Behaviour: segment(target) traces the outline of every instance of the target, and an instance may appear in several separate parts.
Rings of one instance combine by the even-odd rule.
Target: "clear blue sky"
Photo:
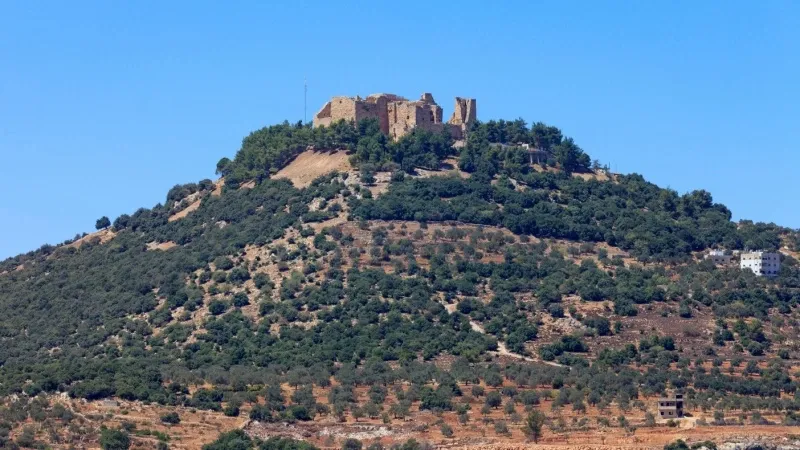
[[[800,211],[796,207],[800,133],[800,2],[689,1],[569,2],[437,2],[296,2],[282,6],[260,1],[220,2],[37,2],[0,3],[0,154],[4,168],[0,181],[0,259],[93,230],[94,220],[103,215],[113,218],[162,201],[172,185],[213,177],[216,160],[234,155],[246,133],[265,125],[303,118],[303,76],[308,76],[309,118],[330,95],[393,92],[413,98],[428,90],[450,114],[454,95],[477,97],[479,117],[546,121],[573,137],[592,157],[612,164],[613,171],[642,173],[649,180],[682,192],[703,187],[732,209],[735,216],[800,228]]]

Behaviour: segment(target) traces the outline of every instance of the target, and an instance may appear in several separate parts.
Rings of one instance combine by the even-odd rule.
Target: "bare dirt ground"
[[[152,251],[153,250],[157,250],[166,251],[178,245],[172,241],[160,242],[154,242],[156,241],[147,243],[147,249]]]
[[[52,399],[69,407],[75,415],[71,425],[62,430],[61,442],[53,444],[52,448],[98,449],[97,435],[101,424],[111,428],[126,427],[130,432],[134,449],[154,449],[159,439],[166,439],[171,449],[198,449],[217,438],[220,433],[236,429],[243,429],[252,436],[262,438],[282,436],[306,440],[323,449],[339,449],[345,439],[352,438],[362,441],[365,446],[378,442],[386,446],[412,439],[441,448],[454,447],[487,450],[513,450],[526,448],[542,450],[661,450],[664,445],[679,439],[692,443],[710,440],[716,443],[754,441],[778,444],[788,444],[800,439],[800,427],[749,424],[720,426],[700,425],[700,418],[710,423],[712,414],[697,410],[687,411],[693,416],[678,420],[677,426],[671,427],[661,421],[652,427],[644,425],[645,412],[654,410],[655,398],[642,398],[643,406],[622,411],[614,405],[603,410],[589,406],[585,412],[575,412],[568,406],[555,408],[551,399],[545,398],[536,408],[548,417],[541,439],[535,444],[529,441],[523,431],[524,417],[528,412],[519,404],[514,415],[501,408],[486,410],[482,408],[484,398],[470,396],[471,385],[459,384],[464,396],[453,400],[469,405],[466,422],[460,422],[455,412],[422,411],[416,402],[404,419],[387,414],[383,417],[354,419],[349,413],[342,420],[332,415],[317,416],[314,421],[290,423],[265,423],[249,420],[250,407],[245,405],[239,417],[227,417],[223,413],[183,407],[170,407],[118,400],[106,400],[90,402],[59,397]],[[179,424],[169,425],[160,421],[163,414],[175,411],[181,419]],[[328,389],[314,388],[314,396],[319,403],[327,404]],[[359,404],[368,398],[368,386],[355,388]],[[38,425],[30,420],[12,431],[12,437],[18,436],[23,425]],[[764,417],[775,423],[780,423],[780,417],[764,413]],[[385,406],[397,401],[391,388]],[[47,434],[41,430],[37,435],[39,441],[48,441]],[[630,426],[620,427],[617,420],[622,415]],[[289,397],[294,389],[284,384],[284,396]],[[442,431],[445,425],[454,431],[448,438]],[[739,412],[727,412],[727,418],[735,418]],[[487,392],[501,388],[484,387]],[[546,387],[538,386],[539,392],[546,392]]]
[[[189,213],[198,209],[201,203],[202,199],[198,199],[191,203],[187,207],[180,211],[172,215],[168,219],[168,221],[171,222],[181,219],[187,216]]]
[[[107,400],[88,402],[84,400],[69,399],[65,396],[52,396],[51,403],[59,403],[68,408],[74,415],[68,426],[56,426],[56,432],[60,438],[56,441],[53,434],[44,430],[40,423],[29,419],[12,430],[11,435],[14,439],[18,437],[23,427],[30,427],[36,430],[36,441],[50,444],[47,448],[60,449],[100,449],[98,438],[100,426],[129,429],[133,449],[155,449],[160,437],[167,440],[170,449],[200,449],[203,445],[216,439],[220,433],[245,426],[247,422],[246,416],[238,417],[228,417],[221,413],[182,407],[168,407],[121,400]],[[161,416],[172,411],[178,412],[181,422],[173,426],[160,421]]]
[[[116,234],[111,228],[107,228],[93,233],[88,234],[85,236],[65,246],[69,248],[79,248],[86,243],[97,239],[102,244],[106,243],[114,238]]]
[[[616,181],[616,176],[602,169],[599,169],[593,172],[583,173],[573,173],[572,176],[581,178],[586,181],[593,179],[599,181]]]
[[[346,438],[360,439],[365,446],[377,442],[387,446],[413,439],[441,448],[454,447],[487,450],[513,450],[526,448],[544,450],[660,450],[665,444],[681,439],[690,443],[709,440],[718,444],[729,442],[758,441],[777,444],[786,444],[800,439],[800,427],[749,424],[720,426],[700,425],[699,420],[712,421],[710,414],[697,410],[688,412],[693,416],[678,420],[677,426],[671,427],[661,421],[652,427],[644,424],[645,412],[655,405],[655,398],[642,398],[644,406],[623,411],[614,406],[602,410],[588,406],[586,412],[575,412],[568,406],[554,408],[551,400],[545,398],[537,408],[548,417],[541,439],[535,444],[529,441],[523,431],[524,416],[528,413],[521,405],[516,405],[516,414],[510,414],[502,408],[482,410],[484,398],[470,396],[471,385],[459,385],[465,396],[453,400],[469,405],[466,422],[459,421],[455,412],[421,411],[416,403],[405,418],[396,418],[390,414],[380,417],[355,419],[349,414],[342,420],[332,415],[317,416],[314,421],[290,423],[265,423],[249,420],[249,407],[244,405],[240,417],[227,417],[223,413],[183,407],[170,407],[118,400],[108,400],[89,402],[61,397],[52,399],[69,407],[76,416],[68,430],[64,426],[61,442],[53,445],[55,449],[66,448],[98,449],[97,434],[101,425],[114,428],[125,427],[130,430],[133,449],[154,449],[159,439],[166,439],[171,449],[197,449],[214,440],[220,433],[236,429],[243,429],[252,436],[262,438],[282,436],[306,440],[324,449],[339,449]],[[175,411],[181,419],[179,424],[171,425],[160,422],[161,415]],[[328,389],[314,388],[314,395],[318,402],[327,404]],[[369,397],[365,386],[356,389],[357,398],[361,404]],[[630,427],[619,427],[618,416],[624,416]],[[385,405],[397,401],[391,388]],[[781,418],[765,413],[764,417],[778,424]],[[444,424],[452,429],[453,434],[447,438],[443,433]],[[283,385],[285,397],[289,397],[294,389]],[[36,439],[47,441],[47,434],[39,432]],[[22,426],[12,431],[12,437],[17,437]],[[729,412],[727,418],[737,417],[737,412]],[[500,389],[484,386],[487,391]],[[603,418],[611,423],[600,423]]]
[[[327,152],[323,151],[307,150],[299,155],[288,165],[275,174],[273,178],[285,178],[290,180],[295,187],[300,188],[306,187],[316,178],[330,172],[335,171],[345,172],[352,169],[346,152],[342,151]]]
[[[757,440],[779,443],[792,434],[798,434],[798,427],[775,425],[697,426],[697,418],[712,419],[697,410],[697,416],[680,420],[678,426],[670,427],[663,423],[652,426],[644,426],[644,410],[619,411],[614,407],[603,411],[588,407],[586,414],[576,414],[567,407],[554,409],[551,401],[546,400],[538,408],[548,416],[548,423],[544,428],[542,437],[537,444],[530,443],[522,430],[522,420],[509,415],[499,409],[493,409],[487,413],[481,412],[482,399],[472,399],[465,395],[463,400],[470,404],[467,423],[460,423],[453,412],[437,413],[412,408],[411,414],[404,419],[389,417],[388,422],[379,418],[354,420],[351,416],[341,423],[334,417],[323,417],[311,422],[288,424],[248,423],[245,429],[250,435],[259,437],[284,436],[307,440],[322,448],[340,448],[343,440],[350,438],[360,439],[365,446],[378,441],[385,446],[403,442],[410,438],[429,443],[438,448],[457,447],[474,449],[499,450],[528,448],[544,450],[617,450],[662,449],[665,444],[681,439],[690,442],[713,441],[717,443]],[[616,418],[623,414],[635,428],[620,428]],[[441,431],[443,423],[452,428],[454,434],[447,438]],[[610,418],[611,426],[599,425],[597,418]],[[497,423],[504,423],[509,431],[497,432]],[[518,405],[517,410],[522,418],[527,413]],[[646,404],[654,403],[654,399],[645,399]],[[468,391],[469,386],[462,386],[462,390]],[[391,394],[387,402],[394,401]],[[558,422],[566,426],[559,429]]]
[[[215,187],[211,195],[217,197],[221,196],[223,186],[224,186],[225,182],[224,177],[219,179],[215,182]]]
[[[795,259],[800,260],[800,252],[791,250],[791,249],[788,245],[784,245],[779,251],[782,255],[790,256]]]
[[[130,422],[136,425],[136,429],[141,431],[146,430],[158,431],[169,436],[169,444],[171,449],[200,449],[204,443],[212,442],[222,432],[243,426],[246,422],[246,418],[231,418],[219,413],[180,407],[175,409],[143,404],[136,402],[128,402],[120,401],[117,406],[106,407],[103,402],[85,403],[79,406],[84,413],[104,414],[106,418],[103,422],[108,426]],[[172,410],[178,412],[181,419],[180,425],[168,425],[160,422],[160,416]],[[134,448],[155,448],[157,438],[150,436],[141,436],[135,439],[140,445]]]

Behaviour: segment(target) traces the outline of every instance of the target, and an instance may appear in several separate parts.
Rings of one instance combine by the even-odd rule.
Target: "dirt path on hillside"
[[[509,357],[522,360],[529,362],[541,363],[555,367],[571,369],[569,367],[555,362],[540,360],[542,359],[533,358],[517,353],[510,351],[505,343],[499,339],[497,340],[498,350],[495,352],[490,352],[500,356]],[[476,322],[470,319],[470,325],[473,331],[475,331],[485,335],[487,334],[484,328]],[[450,315],[455,311],[457,304],[442,304]]]
[[[509,357],[526,361],[540,363],[561,368],[569,368],[569,367],[555,362],[540,360],[542,359],[533,358],[517,353],[510,351],[507,346],[503,341],[499,340],[497,342],[498,346],[498,350],[495,352],[497,355]],[[486,333],[482,326],[474,321],[470,320],[470,324],[473,330],[485,334]]]

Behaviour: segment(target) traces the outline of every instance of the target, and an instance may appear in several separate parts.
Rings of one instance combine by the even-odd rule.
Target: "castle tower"
[[[469,129],[477,120],[477,114],[476,99],[456,97],[453,114],[448,122],[451,126],[451,132],[456,139],[463,139]]]
[[[477,119],[476,99],[456,97],[455,100],[455,104],[453,113],[448,123],[455,125],[461,125],[464,129],[468,129]]]

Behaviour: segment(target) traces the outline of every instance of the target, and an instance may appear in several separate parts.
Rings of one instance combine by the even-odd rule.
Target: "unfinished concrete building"
[[[442,109],[435,101],[430,93],[424,93],[418,101],[411,101],[393,94],[373,94],[364,99],[358,96],[354,97],[335,96],[321,108],[313,118],[313,127],[328,126],[341,120],[358,122],[368,118],[377,118],[382,132],[394,139],[398,139],[418,127],[433,132],[449,131],[455,139],[463,139],[470,126],[477,120],[476,100],[457,97],[452,117],[447,123],[443,122]]]
[[[684,401],[682,393],[673,392],[664,397],[660,397],[658,400],[658,407],[659,417],[663,419],[671,419],[684,417]]]

